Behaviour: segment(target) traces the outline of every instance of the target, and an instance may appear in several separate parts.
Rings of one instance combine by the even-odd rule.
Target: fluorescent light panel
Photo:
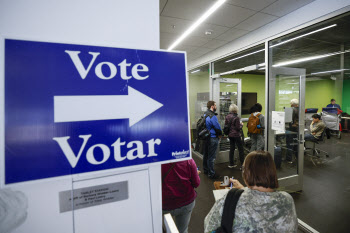
[[[207,11],[193,24],[172,44],[168,49],[168,51],[172,50],[174,48],[181,42],[191,33],[204,21],[221,6],[226,0],[219,0]]]
[[[200,69],[196,70],[191,72],[192,73],[196,73],[200,71]]]
[[[341,69],[337,70],[333,70],[320,72],[318,72],[309,74],[312,75],[319,74],[330,73],[335,73],[345,71],[346,70],[350,70],[348,69]]]
[[[284,44],[288,43],[290,42],[301,38],[315,33],[337,26],[337,24],[333,24],[333,25],[328,26],[314,31],[301,35],[291,39],[287,40],[271,46],[269,47],[271,48]]]
[[[341,54],[345,53],[350,52],[350,50],[346,50],[343,52],[337,52],[331,53],[315,56],[307,57],[290,61],[284,62],[279,63],[275,65],[273,65],[273,67],[277,67],[289,65],[304,62],[319,59],[327,57]]]
[[[249,56],[260,52],[265,51],[265,49],[262,49],[248,54],[243,55],[239,57],[234,58],[226,61],[224,62],[229,62],[240,59],[241,58]]]

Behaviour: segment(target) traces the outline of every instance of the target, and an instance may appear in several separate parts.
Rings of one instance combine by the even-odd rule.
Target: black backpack
[[[240,189],[232,188],[228,193],[225,200],[223,212],[221,222],[221,226],[215,230],[215,233],[232,233],[233,222],[235,217],[235,210],[239,199],[244,190]]]
[[[206,118],[210,116],[207,115],[205,116],[203,115],[197,122],[197,137],[202,140],[205,140],[209,138],[210,136],[210,132],[206,127]]]

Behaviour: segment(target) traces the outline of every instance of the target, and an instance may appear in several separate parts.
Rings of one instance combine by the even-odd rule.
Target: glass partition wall
[[[321,110],[329,104],[331,99],[335,99],[344,112],[350,113],[350,32],[350,13],[346,13],[314,25],[277,38],[260,45],[244,50],[193,70],[189,71],[191,128],[193,142],[195,142],[195,133],[196,123],[206,108],[206,102],[210,99],[217,101],[219,118],[222,128],[228,108],[231,103],[236,103],[240,109],[240,116],[245,122],[249,118],[251,105],[259,102],[263,107],[262,112],[266,117],[265,148],[271,152],[278,163],[278,175],[287,190],[294,185],[291,191],[302,188],[302,176],[304,164],[304,136],[308,131],[312,118],[310,113],[326,114]],[[272,111],[285,113],[285,121],[282,130],[272,130]],[[219,148],[219,153],[228,151],[227,141],[224,137]],[[332,130],[339,139],[341,130],[337,124]],[[339,122],[346,121],[343,127],[347,127],[347,120],[337,116]],[[247,127],[243,127],[244,135],[247,139]],[[246,151],[249,150],[249,140],[247,140]],[[267,76],[269,86],[265,88]],[[227,160],[219,159],[220,163]],[[268,70],[268,75],[264,74]]]
[[[196,122],[206,109],[206,102],[210,99],[214,99],[217,103],[220,122],[223,129],[223,121],[228,112],[229,105],[235,102],[240,108],[240,117],[246,122],[249,115],[251,106],[256,103],[260,103],[263,107],[262,112],[265,116],[266,127],[265,134],[265,147],[273,156],[276,165],[280,185],[280,189],[290,192],[303,190],[303,178],[304,172],[310,176],[313,168],[321,164],[323,157],[328,159],[321,169],[336,161],[329,158],[318,156],[314,156],[315,151],[309,149],[309,142],[305,140],[305,135],[310,134],[310,126],[313,114],[319,114],[329,130],[330,138],[325,150],[338,151],[335,147],[340,144],[350,146],[349,135],[340,132],[350,131],[350,12],[348,12],[294,32],[269,40],[262,44],[219,59],[199,68],[189,71],[190,104],[192,136],[194,135]],[[228,149],[227,138],[222,138],[218,151],[218,162],[228,162]],[[330,116],[324,108],[331,103],[331,99],[334,99],[344,113]],[[245,122],[244,131],[246,155],[250,146]],[[331,199],[337,200],[338,196],[342,193],[335,190]],[[322,186],[318,178],[307,177]],[[343,154],[336,154],[336,158],[344,160]],[[346,187],[345,179],[339,181]],[[334,201],[328,200],[327,203],[334,205]],[[311,158],[322,158],[317,162]],[[346,208],[338,205],[336,209]],[[273,118],[277,114],[282,118]],[[342,170],[341,174],[350,174]],[[347,165],[336,165],[343,167]]]
[[[250,108],[257,103],[261,103],[263,107],[262,113],[264,114],[265,110],[265,45],[261,44],[214,62],[212,66],[213,97],[219,106],[217,110],[219,117],[219,121],[223,129],[225,118],[229,113],[228,109],[231,104],[236,104],[239,109],[238,114],[241,119],[243,119],[244,124],[242,137],[246,139],[245,148],[246,153],[250,150],[250,141],[248,137],[246,124],[250,113]],[[229,140],[226,135],[221,139],[216,163],[228,162],[229,146]],[[238,156],[237,151],[235,155],[236,165]]]
[[[189,71],[188,75],[189,79],[189,101],[190,117],[190,121],[191,135],[192,145],[196,151],[202,152],[202,147],[197,140],[197,134],[196,123],[201,117],[207,109],[207,103],[210,99],[209,95],[209,65],[205,65],[203,66]]]
[[[269,115],[272,116],[272,110],[285,113],[285,129],[281,131],[273,130],[270,126],[269,133],[269,151],[275,153],[275,159],[279,157],[283,161],[279,170],[279,176],[286,189],[302,190],[302,177],[304,165],[304,154],[313,156],[315,152],[307,149],[313,144],[305,140],[305,135],[310,134],[310,126],[313,114],[319,114],[329,130],[336,134],[339,139],[341,137],[340,114],[329,115],[328,110],[324,108],[331,103],[331,99],[335,99],[344,112],[350,112],[349,98],[345,98],[350,91],[348,85],[350,69],[349,47],[350,43],[350,14],[347,13],[273,40],[268,43],[269,49]],[[271,116],[268,123],[272,124],[273,120]],[[311,160],[313,165],[316,165],[315,161]],[[289,185],[294,185],[293,189]]]

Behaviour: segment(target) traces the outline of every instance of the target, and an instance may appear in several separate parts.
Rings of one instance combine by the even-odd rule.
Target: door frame
[[[284,75],[299,76],[299,133],[297,137],[298,145],[298,155],[297,174],[285,177],[279,178],[279,183],[281,187],[285,187],[289,192],[298,191],[302,190],[303,186],[304,155],[304,139],[305,117],[305,86],[306,70],[300,68],[278,67],[270,67],[269,71],[268,88],[269,93],[268,94],[268,129],[267,133],[268,143],[268,150],[274,159],[274,149],[275,143],[274,136],[275,136],[274,132],[271,128],[272,122],[272,113],[275,109],[275,94],[276,90],[275,81],[275,77],[278,75]]]
[[[241,114],[241,110],[242,96],[242,90],[241,92],[242,85],[242,81],[241,79],[231,78],[225,78],[219,77],[221,78],[212,78],[212,89],[211,89],[213,101],[217,102],[216,103],[219,103],[220,94],[220,83],[228,83],[237,84],[237,105],[239,109],[238,115],[240,118]],[[217,107],[217,113],[220,114],[220,105],[218,104]]]

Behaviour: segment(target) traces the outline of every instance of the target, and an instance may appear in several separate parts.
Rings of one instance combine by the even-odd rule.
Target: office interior
[[[350,144],[349,122],[350,106],[350,57],[349,53],[350,37],[350,12],[348,12],[272,39],[230,55],[189,70],[188,74],[189,80],[190,114],[192,139],[194,151],[193,156],[197,163],[201,164],[202,152],[200,146],[195,144],[201,142],[196,139],[196,122],[204,112],[208,100],[214,99],[218,106],[218,116],[222,129],[224,125],[224,119],[228,112],[228,106],[233,102],[241,108],[240,117],[246,120],[249,116],[249,109],[256,101],[263,106],[262,114],[266,115],[266,122],[269,128],[265,132],[265,148],[272,153],[276,152],[274,148],[278,147],[282,148],[282,163],[277,170],[281,185],[280,189],[291,193],[295,202],[298,218],[319,232],[346,232],[349,226],[347,220],[350,214],[349,197],[349,174],[348,170],[350,155],[347,149]],[[272,111],[286,111],[286,117],[291,99],[298,99],[302,124],[298,133],[308,130],[312,119],[311,115],[317,113],[327,121],[326,114],[323,110],[333,98],[341,107],[343,114],[333,114],[333,118],[342,128],[334,128],[330,137],[325,135],[323,140],[315,145],[309,142],[302,143],[298,150],[293,152],[293,163],[287,163],[286,154],[288,149],[283,132],[279,132],[271,129],[271,123]],[[193,215],[191,228],[194,233],[204,216],[200,211],[207,213],[212,204],[212,200],[208,201],[201,192],[208,193],[208,188],[202,186],[210,186],[212,182],[204,177],[202,185],[199,189],[199,197]],[[219,174],[237,177],[242,181],[238,167],[233,170],[227,168],[228,162],[227,158],[229,147],[228,139],[224,136],[221,140],[216,163],[216,168]],[[238,85],[227,81],[239,79],[241,83],[241,90],[237,91]],[[286,179],[300,185],[283,185]],[[245,141],[248,142],[247,127],[243,127]],[[319,155],[312,150],[313,146],[321,150]],[[219,83],[219,88],[215,88],[215,81],[226,80]],[[302,110],[313,109],[311,114]],[[219,156],[225,153],[226,160]],[[237,93],[242,94],[238,102]],[[236,148],[235,156],[239,155]],[[291,180],[297,176],[297,180]]]

